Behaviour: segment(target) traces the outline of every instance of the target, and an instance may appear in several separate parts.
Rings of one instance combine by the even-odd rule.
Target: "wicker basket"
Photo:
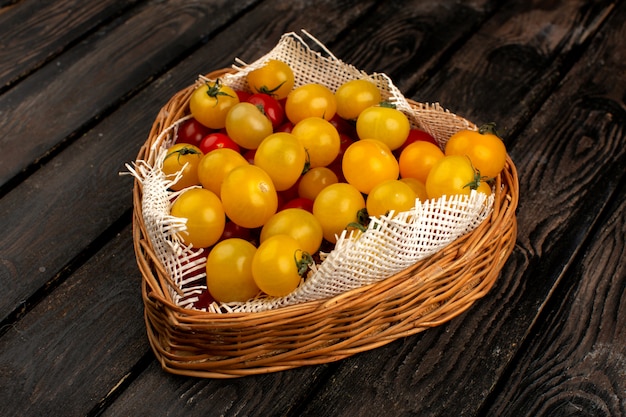
[[[156,256],[147,235],[142,212],[142,185],[135,179],[134,194],[133,238],[137,261],[142,275],[142,294],[145,307],[145,319],[149,341],[163,368],[171,373],[208,378],[228,378],[279,371],[292,368],[336,361],[442,324],[459,315],[490,290],[512,250],[516,239],[517,226],[515,214],[518,200],[518,181],[515,166],[507,156],[507,164],[496,180],[493,213],[475,229],[428,258],[399,273],[374,284],[359,288],[325,300],[313,301],[262,312],[217,314],[182,308],[173,303],[168,287],[172,281]],[[147,140],[138,155],[137,160],[149,161],[155,157],[150,154],[151,146],[162,131],[188,113],[188,100],[195,87],[191,85],[172,97],[159,113]],[[222,71],[208,74],[207,78],[216,78]],[[412,107],[421,105],[409,100]]]

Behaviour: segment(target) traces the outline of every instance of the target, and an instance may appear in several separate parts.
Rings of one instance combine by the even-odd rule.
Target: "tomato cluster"
[[[187,231],[182,237],[185,243],[207,251],[207,287],[213,299],[222,302],[245,301],[262,292],[271,296],[285,296],[297,287],[317,252],[325,245],[331,247],[345,228],[366,225],[369,217],[410,210],[417,199],[424,200],[444,195],[467,194],[473,189],[490,193],[485,177],[494,177],[503,168],[506,152],[500,138],[488,132],[462,131],[450,138],[443,150],[430,134],[412,127],[406,115],[391,105],[383,102],[378,86],[367,80],[349,80],[334,92],[319,83],[294,87],[294,74],[285,62],[271,60],[264,66],[247,74],[247,91],[235,91],[220,80],[208,81],[195,90],[189,101],[190,117],[178,126],[176,143],[169,148],[163,161],[163,172],[175,180],[170,188],[181,192],[171,206],[171,215],[187,219]]]

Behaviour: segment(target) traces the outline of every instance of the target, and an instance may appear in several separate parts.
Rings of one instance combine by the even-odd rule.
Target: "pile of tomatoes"
[[[247,301],[262,292],[271,296],[284,296],[296,289],[321,246],[334,244],[338,235],[348,227],[366,226],[370,217],[411,210],[417,198],[423,201],[444,195],[467,194],[473,189],[490,194],[489,179],[495,177],[504,167],[506,151],[502,142],[493,132],[463,130],[452,136],[443,150],[430,134],[411,127],[408,117],[393,106],[382,102],[381,93],[375,84],[367,80],[349,80],[334,92],[322,85],[313,83],[294,87],[294,75],[288,64],[272,59],[264,66],[249,73],[247,79],[249,90],[235,91],[220,80],[207,80],[194,91],[189,102],[190,118],[178,125],[176,143],[167,150],[163,163],[163,171],[168,177],[180,179],[170,188],[181,192],[170,207],[173,216],[187,219],[187,231],[181,236],[185,243],[207,252],[207,286],[212,298],[220,302]]]

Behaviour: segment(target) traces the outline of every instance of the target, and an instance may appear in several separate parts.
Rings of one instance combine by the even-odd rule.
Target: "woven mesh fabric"
[[[208,310],[215,313],[236,312],[257,312],[314,300],[326,299],[350,290],[374,283],[400,272],[420,260],[426,258],[475,228],[491,213],[494,198],[474,191],[470,196],[456,196],[423,202],[418,201],[412,210],[372,219],[367,230],[355,236],[344,232],[330,253],[321,255],[322,263],[313,266],[299,287],[286,297],[261,297],[244,303],[212,304]],[[270,59],[279,59],[290,65],[294,72],[297,86],[309,83],[321,83],[334,91],[347,80],[362,78],[374,81],[383,93],[383,98],[392,102],[409,117],[413,126],[423,129],[433,135],[443,147],[452,134],[461,129],[476,129],[472,123],[447,111],[437,104],[410,104],[385,74],[367,74],[339,60],[318,43],[327,53],[328,57],[312,50],[301,37],[293,33],[284,34],[274,49],[248,66],[238,61],[233,74],[226,74],[221,81],[234,88],[247,90],[246,76],[251,70],[261,67]],[[173,218],[169,213],[170,202],[176,196],[167,190],[172,180],[164,177],[158,161],[162,160],[160,153],[175,141],[177,125],[182,119],[163,132],[153,145],[149,160],[154,162],[151,167],[146,161],[137,161],[129,170],[143,185],[142,211],[148,234],[156,255],[178,288],[169,288],[173,301],[182,307],[191,308],[198,295],[206,288],[205,273],[193,274],[202,269],[206,258],[203,251],[183,246],[179,235],[185,231],[185,220]]]

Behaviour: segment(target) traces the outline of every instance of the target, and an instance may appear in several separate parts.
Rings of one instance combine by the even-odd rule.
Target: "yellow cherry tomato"
[[[410,144],[403,149],[398,159],[399,163],[400,175],[403,178],[414,178],[424,183],[432,166],[440,159],[444,157],[444,152],[437,146],[429,142],[423,141],[417,141]]]
[[[191,114],[198,122],[207,127],[214,129],[220,129],[224,127],[227,113],[235,104],[239,103],[239,99],[235,91],[231,88],[223,84],[220,79],[213,81],[208,81],[197,88],[190,97],[189,106]]]
[[[284,132],[278,132],[269,135],[261,142],[254,155],[254,164],[265,170],[272,180],[277,190],[280,191],[286,190],[295,184],[300,177],[305,167],[307,156],[306,150],[299,140],[293,134]]]
[[[248,84],[251,90],[255,93],[260,93],[267,94],[278,100],[286,98],[293,88],[294,84],[294,75],[290,66],[283,61],[275,60],[269,60],[264,66],[249,73],[247,77]]]
[[[254,280],[258,287],[268,295],[277,297],[284,296],[296,289],[301,280],[301,262],[306,255],[301,248],[299,243],[289,235],[274,235],[260,244],[252,260],[252,272]]]
[[[322,226],[324,239],[332,243],[336,243],[337,236],[352,223],[358,223],[359,211],[365,208],[365,200],[359,190],[351,184],[345,183],[336,183],[328,186],[321,190],[314,202],[313,207],[313,214],[319,221]]]
[[[410,129],[410,123],[406,115],[400,111],[394,108],[385,106],[373,106],[367,108],[360,113],[357,119],[356,126],[357,134],[360,139],[375,139],[384,143],[392,150],[398,149],[404,144],[408,137]]]
[[[244,228],[254,228],[261,227],[276,212],[278,205],[278,199],[277,192],[269,175],[260,167],[248,164],[234,168],[227,174],[222,183],[221,190],[221,198],[225,213],[231,221]]]
[[[206,269],[206,277],[208,290],[215,300],[221,302],[244,302],[256,296],[260,291],[252,276],[252,260],[257,248],[251,243],[241,238],[229,238],[219,242],[211,249],[207,258]]]
[[[171,214],[172,216],[186,219],[186,231],[181,233],[181,237],[185,244],[192,245],[197,248],[209,247],[217,242],[223,233],[225,224],[225,213],[220,199],[211,191],[201,188],[192,188],[185,191],[176,199],[171,208]]]
[[[261,231],[260,238],[261,244],[270,237],[281,234],[289,235],[298,241],[302,249],[310,254],[314,254],[318,251],[323,239],[323,232],[322,227],[318,219],[309,211],[299,208],[290,208],[279,211],[275,214],[266,222]]]
[[[467,157],[459,155],[445,156],[435,163],[431,169],[425,184],[427,192],[429,198],[437,199],[444,195],[448,197],[455,195],[469,195],[472,189],[476,189],[479,184],[476,171]]]
[[[339,154],[341,147],[341,138],[335,126],[325,119],[317,117],[307,117],[295,124],[291,132],[300,142],[304,147],[307,153],[310,167],[312,168],[331,164]]]
[[[248,162],[240,153],[228,148],[220,148],[208,152],[201,160],[198,167],[198,177],[201,185],[205,188],[213,192],[220,197],[221,194],[221,185],[225,177],[233,168],[248,164]]]
[[[356,119],[362,111],[369,107],[379,104],[381,101],[381,94],[378,88],[373,82],[363,79],[357,79],[348,81],[340,86],[335,93],[337,105],[337,114],[342,118],[347,120]]]
[[[346,181],[354,186],[362,193],[367,194],[378,184],[387,180],[397,179],[399,174],[399,167],[398,162],[387,145],[377,140],[371,139],[362,139],[353,143],[345,150],[342,161],[342,170]]]
[[[393,210],[396,214],[409,210],[415,206],[416,194],[408,184],[399,180],[389,180],[381,183],[374,187],[368,195],[366,201],[366,207],[369,216],[379,216],[384,215]]]
[[[290,122],[295,124],[308,117],[319,117],[328,120],[332,119],[336,112],[337,105],[334,93],[328,88],[323,85],[314,83],[303,85],[292,90],[287,97],[285,105],[285,113]]]
[[[506,149],[504,143],[495,133],[495,128],[491,125],[486,125],[481,127],[478,131],[470,130],[461,130],[451,136],[445,147],[445,155],[460,155],[467,156],[471,161],[475,169],[479,171],[481,176],[489,178],[494,178],[501,172],[505,165],[506,159]]]
[[[168,178],[174,179],[177,173],[181,172],[181,178],[174,184],[169,187],[173,190],[178,191],[191,186],[200,184],[198,173],[198,167],[204,155],[198,147],[189,144],[182,143],[175,144],[168,148],[165,156],[163,162],[162,170]]]

